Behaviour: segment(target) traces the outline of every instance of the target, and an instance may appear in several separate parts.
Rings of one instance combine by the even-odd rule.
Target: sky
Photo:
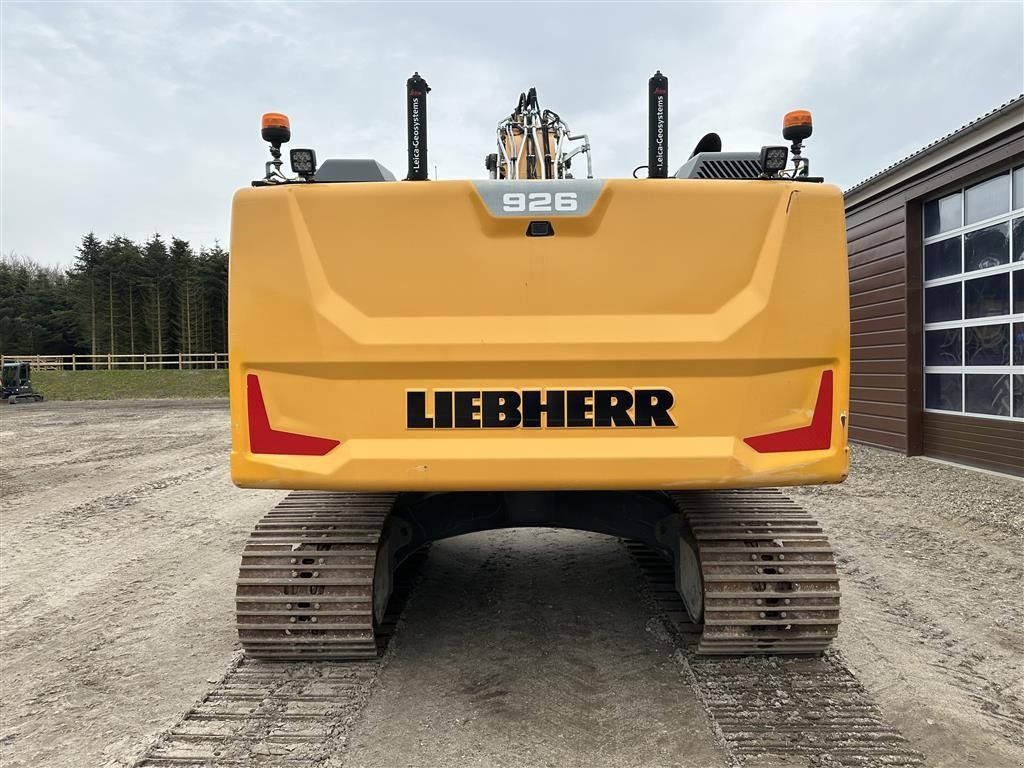
[[[590,135],[596,177],[624,177],[646,161],[646,81],[657,68],[669,76],[670,170],[679,166],[705,131],[720,132],[726,150],[752,150],[781,141],[781,118],[788,109],[807,108],[814,113],[814,134],[806,146],[813,173],[846,188],[1024,91],[1024,2],[878,3],[415,3],[36,3],[2,0],[0,15],[0,253],[15,252],[45,263],[69,265],[85,232],[143,240],[156,232],[189,240],[197,247],[229,242],[231,195],[262,174],[267,151],[258,134],[261,113],[278,110],[291,116],[293,147],[313,147],[319,157],[374,157],[400,177],[405,175],[405,80],[416,69],[429,81],[429,166],[441,179],[485,177],[484,156],[493,150],[496,123],[511,112],[520,92],[536,85],[542,106],[558,112],[574,131]]]

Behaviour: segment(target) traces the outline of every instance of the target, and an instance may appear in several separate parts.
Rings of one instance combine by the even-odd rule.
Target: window
[[[924,204],[924,408],[930,410],[1024,421],[1024,166],[994,176]]]

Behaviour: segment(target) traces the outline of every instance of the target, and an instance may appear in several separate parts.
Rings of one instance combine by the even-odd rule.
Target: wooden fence
[[[86,370],[137,369],[141,370],[154,369],[227,369],[228,353],[214,353],[140,354],[114,354],[30,355],[0,355],[0,363],[28,361],[35,370]]]

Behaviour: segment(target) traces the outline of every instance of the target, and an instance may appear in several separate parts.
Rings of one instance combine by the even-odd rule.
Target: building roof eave
[[[981,144],[1024,122],[1024,93],[1005,103],[851,187],[844,192],[845,204],[848,209],[884,193],[903,182],[961,153]]]

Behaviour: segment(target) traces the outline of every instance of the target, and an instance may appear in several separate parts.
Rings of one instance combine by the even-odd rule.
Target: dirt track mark
[[[0,465],[4,496],[0,580],[0,637],[3,684],[0,688],[0,753],[5,766],[59,765],[77,768],[126,765],[160,727],[189,706],[231,658],[235,644],[231,615],[231,591],[242,543],[251,524],[283,494],[235,489],[227,477],[228,428],[226,404],[166,403],[43,404],[2,411],[0,439],[6,457],[17,444],[20,459]]]
[[[391,658],[390,642],[401,623],[402,613],[415,588],[428,553],[425,547],[407,560],[397,572],[395,589],[377,639],[381,657],[373,661],[344,662],[263,663],[237,656],[225,675],[174,725],[165,731],[135,764],[134,768],[159,768],[186,764],[195,768],[226,768],[234,765],[249,768],[308,768],[312,766],[337,766],[343,762],[350,730],[372,694],[380,673]]]
[[[1024,579],[1024,528],[1024,482],[855,445],[850,479],[843,485],[787,489],[788,494],[815,513],[828,530],[836,549],[843,592],[839,648],[855,673],[882,704],[898,726],[935,768],[959,768],[964,765],[1016,766],[1024,762],[1024,702],[1019,681],[1024,678],[1024,608],[1020,586]]]
[[[822,657],[706,657],[697,655],[697,641],[701,630],[691,622],[674,587],[674,569],[670,560],[640,543],[631,542],[626,545],[643,575],[645,596],[678,646],[676,657],[698,692],[698,696],[732,759],[742,764],[757,763],[788,765],[813,758],[821,764],[841,768],[872,768],[877,765],[917,768],[923,765],[922,756],[909,747],[903,736],[893,728],[837,652],[829,651]]]
[[[649,618],[637,596],[637,581],[629,560],[613,538],[570,531],[513,529],[464,536],[436,543],[399,640],[399,651],[380,679],[378,690],[351,734],[345,768],[458,765],[467,768],[611,767],[618,768],[724,768],[727,764],[687,683],[679,676],[669,641],[645,630]]]

